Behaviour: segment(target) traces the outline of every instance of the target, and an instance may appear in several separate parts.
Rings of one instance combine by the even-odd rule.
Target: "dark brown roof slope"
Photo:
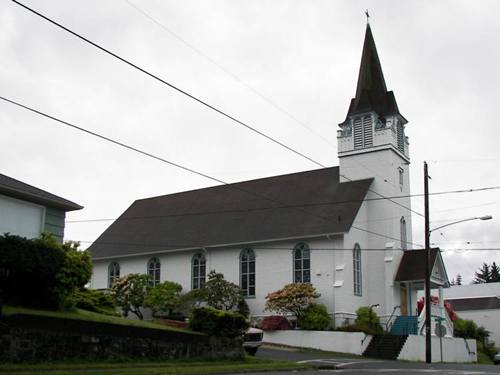
[[[2,174],[0,174],[0,193],[8,196],[36,203],[50,207],[58,208],[66,211],[70,211],[82,209],[83,207],[75,203],[50,193]]]
[[[366,30],[356,92],[356,96],[351,101],[346,120],[351,115],[373,110],[380,116],[395,114],[399,114],[399,110],[394,95],[392,91],[387,91],[385,80],[378,55],[371,29],[368,23]]]
[[[447,300],[455,311],[479,310],[500,309],[500,296],[495,296],[491,297],[481,297],[471,298],[451,299],[447,299]]]
[[[394,281],[410,281],[425,280],[425,274],[426,250],[409,250],[405,251],[402,258]],[[432,248],[430,253],[430,257],[431,271],[433,266],[435,263],[436,259],[439,249],[437,248]]]
[[[338,167],[333,167],[254,180],[139,200],[135,201],[97,240],[90,248],[94,258],[101,258],[176,249],[196,248],[221,245],[250,243],[260,241],[312,236],[348,231],[370,186],[372,179],[340,183]]]

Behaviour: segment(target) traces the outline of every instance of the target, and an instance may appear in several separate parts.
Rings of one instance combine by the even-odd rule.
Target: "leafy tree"
[[[461,274],[457,274],[456,279],[456,285],[462,285],[462,278]]]
[[[146,297],[144,302],[144,306],[151,308],[154,314],[160,313],[166,313],[167,315],[171,315],[173,311],[180,306],[182,286],[177,283],[169,281],[165,281],[165,282],[158,284],[151,289]]]
[[[202,289],[202,297],[205,302],[206,300],[207,305],[216,309],[228,311],[238,308],[238,304],[242,298],[239,286],[224,279],[224,275],[222,273],[218,273],[213,269],[208,275],[208,280]]]
[[[143,319],[141,308],[145,303],[146,298],[150,289],[150,278],[148,275],[130,274],[120,278],[114,282],[111,290],[111,294],[117,306],[121,308],[123,316],[127,316],[129,312],[135,314],[139,319]]]
[[[64,243],[61,247],[65,255],[63,266],[59,271],[57,277],[60,284],[59,288],[61,295],[67,298],[77,290],[82,289],[90,280],[92,273],[92,262],[90,253],[87,251],[83,251],[79,250],[80,242],[69,241]]]
[[[320,297],[320,293],[316,292],[315,288],[309,283],[293,283],[285,285],[281,290],[270,293],[266,296],[266,306],[265,310],[270,311],[274,311],[278,313],[292,313],[299,319],[303,316],[304,311],[313,300]]]

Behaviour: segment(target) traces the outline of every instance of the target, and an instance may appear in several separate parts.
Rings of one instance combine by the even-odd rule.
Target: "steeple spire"
[[[375,111],[379,116],[383,116],[391,114],[400,114],[392,91],[388,92],[373,36],[370,25],[367,21],[364,44],[359,72],[355,98],[352,99],[348,113],[348,117],[353,114],[370,111]]]

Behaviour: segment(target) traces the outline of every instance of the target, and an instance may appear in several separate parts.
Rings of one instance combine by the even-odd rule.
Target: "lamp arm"
[[[464,219],[450,223],[434,228],[429,231],[430,233],[436,230],[453,225],[464,222],[480,219],[479,217],[472,217],[474,218],[470,218]]]

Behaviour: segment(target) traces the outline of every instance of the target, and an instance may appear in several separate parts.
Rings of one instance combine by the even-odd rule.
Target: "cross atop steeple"
[[[365,12],[365,14],[367,18],[367,24],[369,24],[369,20],[370,14],[369,16],[368,8]]]

